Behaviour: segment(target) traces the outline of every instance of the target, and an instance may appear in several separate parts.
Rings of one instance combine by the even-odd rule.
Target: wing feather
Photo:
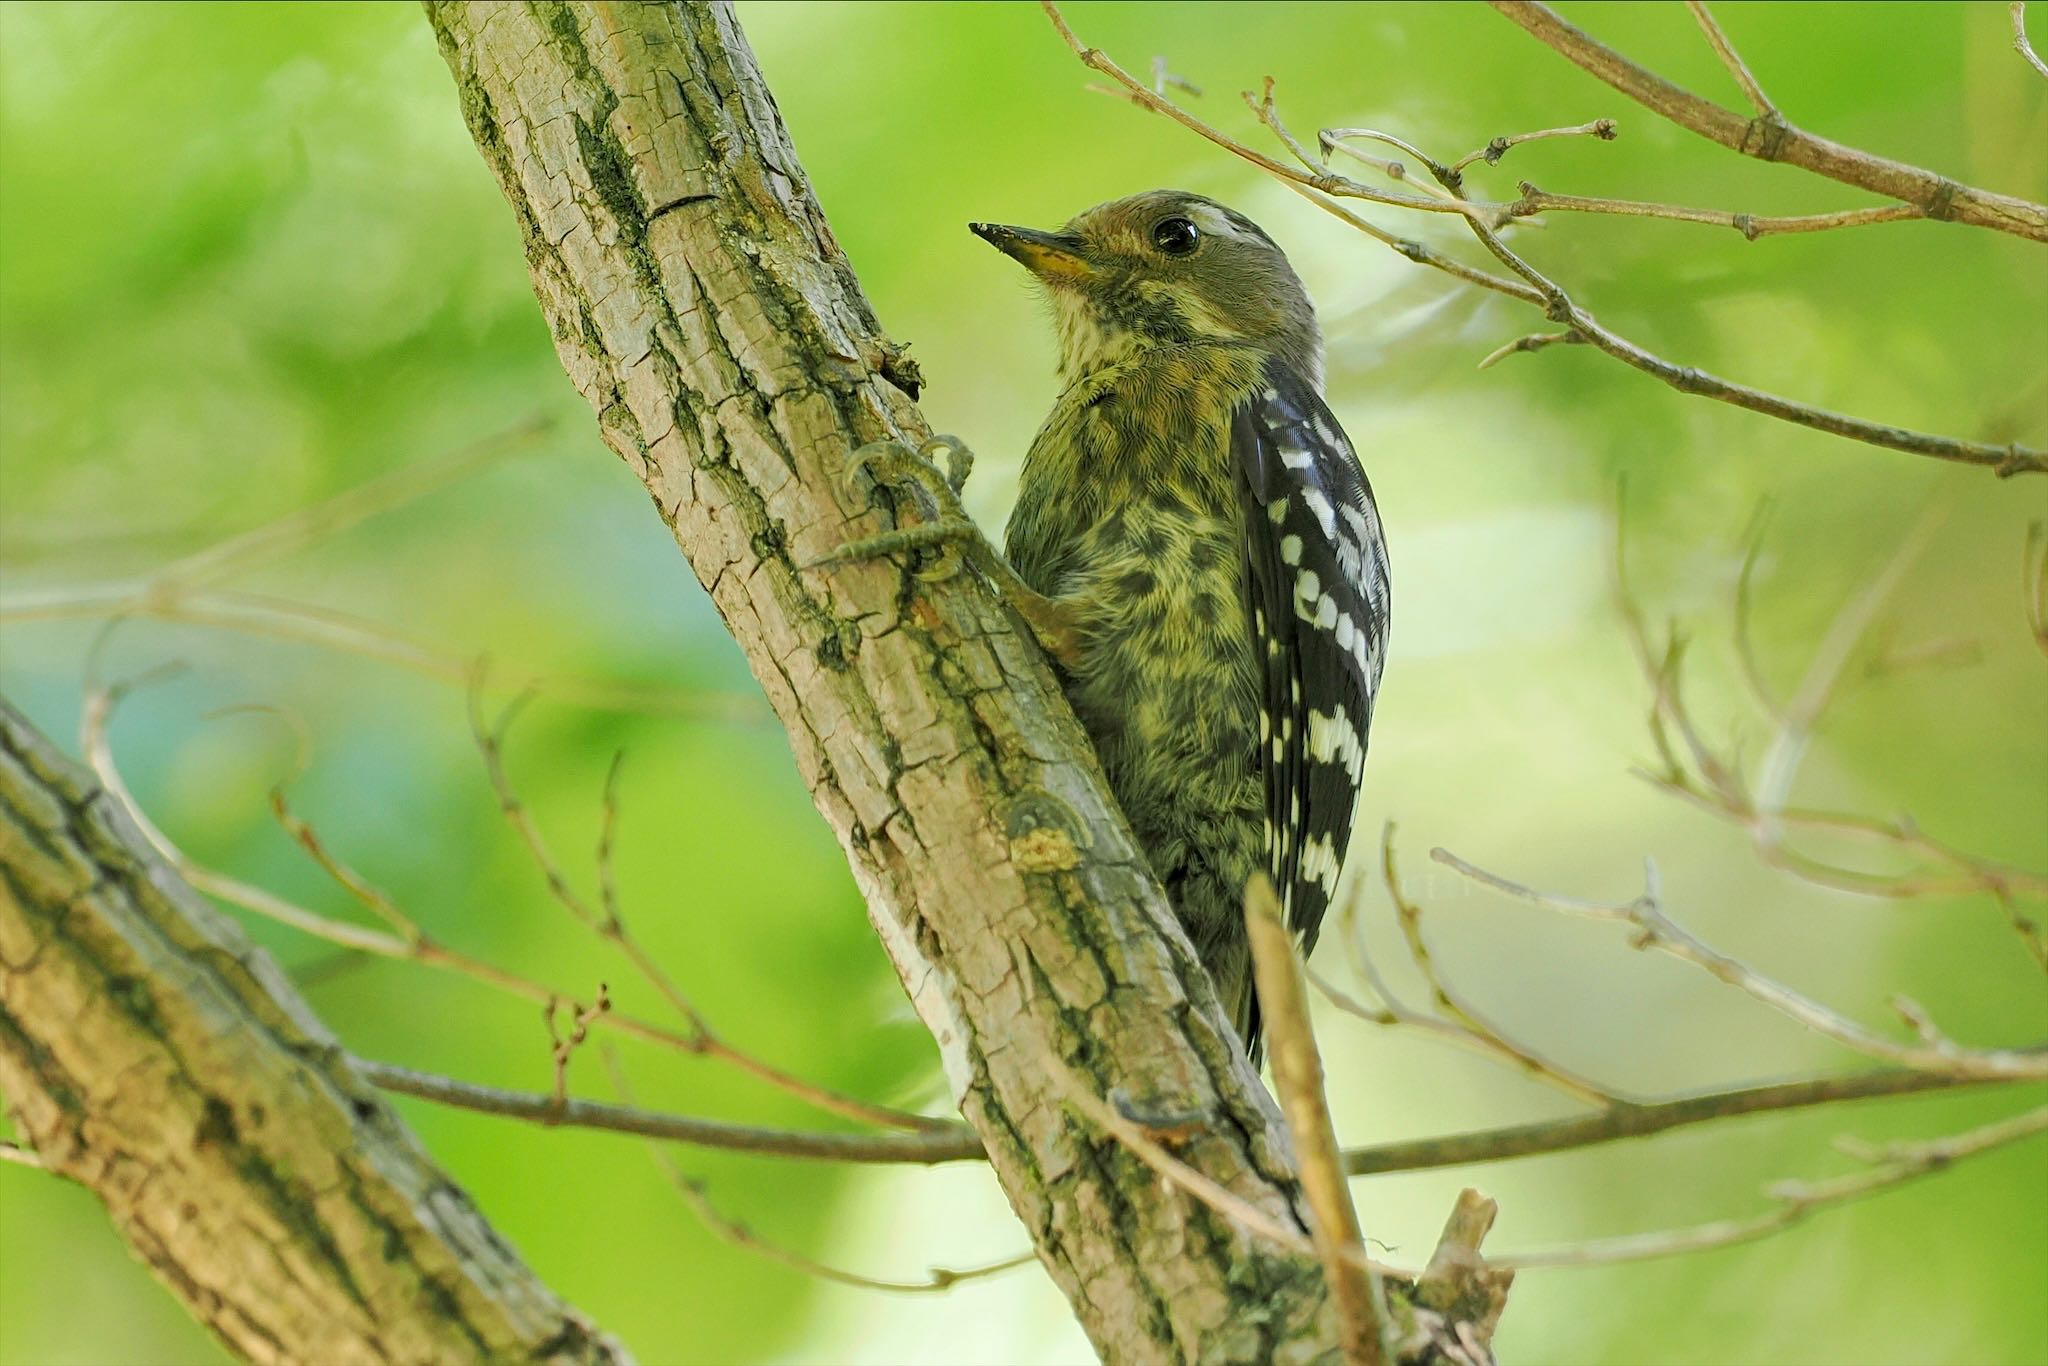
[[[1372,712],[1383,666],[1389,607],[1389,571],[1383,535],[1371,490],[1348,438],[1313,386],[1278,359],[1267,362],[1263,385],[1233,413],[1232,450],[1245,519],[1245,596],[1256,648],[1262,661],[1261,764],[1265,779],[1268,864],[1293,928],[1307,953],[1314,946],[1348,848]]]

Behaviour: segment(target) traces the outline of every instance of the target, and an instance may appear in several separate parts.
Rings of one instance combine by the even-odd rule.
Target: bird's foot
[[[980,531],[961,507],[959,494],[973,465],[972,450],[956,438],[937,434],[914,450],[894,439],[871,442],[853,451],[839,475],[849,494],[858,494],[864,473],[877,485],[896,487],[911,485],[922,490],[933,510],[917,523],[853,541],[806,565],[805,569],[930,549],[942,552],[934,562],[915,571],[920,580],[939,581],[957,574],[965,551],[981,541]],[[941,453],[948,458],[943,471],[936,460]]]
[[[961,505],[959,495],[974,462],[972,450],[955,436],[935,435],[914,450],[893,439],[869,443],[854,451],[840,474],[850,493],[858,492],[860,476],[865,473],[877,484],[918,487],[932,506],[929,516],[916,523],[853,541],[802,567],[808,569],[935,548],[939,553],[932,563],[913,571],[920,580],[939,581],[953,577],[968,559],[989,578],[1048,654],[1068,666],[1078,658],[1078,634],[1073,609],[1030,588],[985,538]],[[940,454],[947,456],[943,471],[936,460]]]

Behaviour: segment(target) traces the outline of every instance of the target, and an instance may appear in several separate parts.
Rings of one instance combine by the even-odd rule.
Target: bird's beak
[[[1049,281],[1081,279],[1092,273],[1079,239],[1071,235],[1050,233],[1028,228],[975,222],[968,225],[973,233],[1021,263],[1042,279]]]

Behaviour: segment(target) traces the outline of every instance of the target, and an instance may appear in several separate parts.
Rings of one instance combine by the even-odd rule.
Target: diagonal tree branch
[[[169,869],[103,790],[0,702],[0,1090],[40,1166],[87,1186],[105,1204],[128,1245],[231,1351],[254,1361],[621,1362],[624,1354],[534,1278],[357,1072],[269,959]]]
[[[867,483],[845,492],[849,453],[875,438],[924,438],[911,379],[874,317],[811,192],[747,45],[725,5],[427,4],[473,137],[515,213],[532,279],[564,365],[612,447],[639,477],[734,634],[790,737],[800,772],[848,856],[878,934],[940,1051],[954,1095],[1039,1253],[1104,1359],[1313,1360],[1334,1348],[1335,1318],[1315,1259],[1257,1237],[1155,1178],[1127,1150],[1073,1115],[1063,1077],[1205,1121],[1181,1158],[1279,1227],[1307,1227],[1282,1122],[1237,1046],[1189,945],[1123,823],[1078,726],[1037,650],[986,585],[966,574],[931,582],[890,561],[804,570],[853,537],[889,525],[896,495]]]

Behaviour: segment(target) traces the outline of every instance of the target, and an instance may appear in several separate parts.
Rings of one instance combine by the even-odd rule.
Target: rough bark
[[[427,6],[476,142],[514,210],[532,279],[568,375],[592,406],[606,441],[639,477],[738,641],[788,733],[801,774],[847,854],[880,937],[939,1050],[961,1111],[983,1139],[1008,1198],[1098,1350],[1109,1361],[1302,1361],[1334,1356],[1336,1331],[1318,1266],[1258,1242],[1153,1174],[1064,1103],[1072,1083],[1150,1111],[1203,1117],[1178,1153],[1203,1173],[1290,1227],[1306,1227],[1284,1131],[1115,807],[1085,741],[1040,656],[989,589],[971,575],[921,582],[898,561],[800,571],[850,538],[888,526],[889,491],[839,491],[848,452],[877,437],[925,435],[899,353],[883,334],[807,185],[771,97],[731,14],[721,6],[661,4],[431,3]]]
[[[0,703],[0,1087],[17,1128],[49,1169],[91,1188],[137,1255],[231,1351],[257,1362],[622,1362],[624,1355],[540,1283],[424,1152],[261,950],[175,876],[92,779]]]

